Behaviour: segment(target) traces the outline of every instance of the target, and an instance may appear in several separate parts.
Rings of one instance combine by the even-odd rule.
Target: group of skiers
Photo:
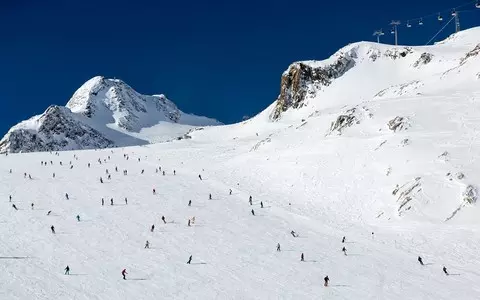
[[[195,217],[188,219],[187,226],[190,227],[195,223]],[[327,274],[324,278],[324,286],[327,287],[330,280]],[[127,271],[124,268],[121,273],[123,280],[126,280]],[[151,244],[147,239],[144,246],[144,249],[150,249]],[[68,264],[64,270],[66,275],[70,275],[70,268]],[[250,194],[248,202],[250,206],[253,206],[253,198]],[[165,175],[165,171],[160,167],[156,168],[156,173],[161,172]],[[299,236],[293,229],[290,233],[294,238]],[[281,247],[280,243],[277,243],[276,251],[281,253]],[[305,256],[302,252],[300,256],[300,261],[305,262]],[[52,224],[50,228],[52,234],[56,234],[55,228]],[[111,179],[111,175],[107,168],[104,173],[108,175],[108,179]],[[343,254],[347,257],[347,250],[345,246],[342,249]],[[188,259],[187,264],[191,264],[193,257],[191,254]],[[155,227],[153,223],[150,228],[150,232],[154,233]],[[422,265],[424,265],[422,258],[419,255],[418,262]],[[449,274],[445,266],[443,266],[443,271],[447,276]],[[65,200],[70,200],[69,194],[65,192]],[[80,215],[77,215],[76,218],[78,222],[82,221]],[[114,206],[114,199],[110,198],[110,205]],[[188,207],[192,207],[192,200],[188,200]],[[167,223],[164,215],[161,219],[165,225]],[[47,166],[47,162],[41,161],[41,166]],[[125,168],[123,171],[123,175],[127,176],[128,172]],[[203,181],[203,177],[200,173],[198,177],[200,181]],[[124,159],[129,160],[129,156],[124,153]],[[255,217],[255,212],[253,208],[251,210],[251,214]],[[342,245],[347,240],[344,236],[342,239]],[[157,191],[154,187],[152,191],[155,196]],[[263,201],[260,201],[260,207],[264,208]],[[15,210],[19,210],[14,203],[12,206]],[[212,201],[212,195],[210,192],[208,199]],[[101,200],[101,205],[104,206],[104,197]],[[104,182],[102,177],[100,177],[100,183],[103,184]],[[232,195],[233,191],[229,188],[229,195]],[[34,210],[34,204],[31,202],[31,209]],[[74,168],[72,163],[70,160],[70,168]],[[128,204],[128,200],[125,196],[125,204]],[[143,168],[140,174],[144,174],[145,170]],[[97,163],[102,164],[100,157]],[[115,165],[115,171],[118,172],[118,167]],[[10,194],[9,197],[10,202],[12,201],[12,197]],[[173,175],[176,175],[176,170],[173,170]],[[26,178],[28,173],[24,173],[24,178]],[[92,164],[88,163],[88,168],[90,168]],[[51,211],[48,211],[47,215],[51,215]],[[29,173],[28,178],[32,179],[31,175]],[[53,165],[53,161],[50,161],[50,165]],[[140,158],[138,158],[138,162],[141,162]],[[106,163],[106,158],[102,162]],[[374,237],[374,233],[372,232],[372,238]],[[55,173],[53,173],[53,177],[55,178]],[[78,157],[74,156],[77,161]],[[63,165],[61,161],[59,165]],[[9,173],[13,173],[11,169]],[[110,156],[108,158],[110,161]]]

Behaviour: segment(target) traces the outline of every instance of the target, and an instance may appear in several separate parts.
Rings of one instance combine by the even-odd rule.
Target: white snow
[[[372,62],[359,52],[356,66],[309,99],[306,106],[298,110],[287,110],[276,123],[268,120],[275,103],[252,119],[233,125],[211,127],[189,133],[191,139],[165,142],[171,128],[164,127],[157,144],[113,149],[52,153],[13,154],[0,156],[0,235],[0,299],[403,299],[479,299],[480,207],[473,200],[480,187],[480,120],[480,87],[476,73],[480,64],[480,56],[472,56],[461,66],[461,58],[475,47],[466,41],[480,38],[476,29],[459,35],[466,46],[447,46],[456,39],[423,49],[414,48],[406,57],[394,60],[383,56]],[[418,69],[411,66],[423,52],[433,53],[435,59]],[[338,121],[340,115],[354,118],[350,125]],[[394,131],[387,126],[393,120],[404,123]],[[62,275],[66,265],[70,265],[72,276]],[[374,45],[382,54],[392,47]],[[187,220],[195,215],[196,221],[192,227],[187,227]],[[326,274],[331,279],[329,288],[322,285]],[[129,273],[125,282],[120,273],[125,267]],[[160,166],[167,172],[166,177],[154,170]],[[300,235],[295,239],[288,233],[293,229]],[[50,234],[50,225],[55,225],[57,235]],[[443,275],[442,266],[447,266],[450,276]],[[190,255],[194,255],[192,265],[185,264]],[[426,264],[422,266],[416,261],[420,255]],[[248,204],[248,196],[253,195],[253,207]],[[147,239],[153,249],[143,249]],[[282,252],[275,252],[277,242],[281,244]],[[300,262],[301,253],[305,254],[306,262]],[[167,224],[162,224],[161,215],[166,216]],[[24,172],[32,175],[33,179],[24,178]],[[331,123],[345,125],[340,130]],[[155,232],[148,231],[153,223],[156,227]],[[348,257],[340,251],[345,245]],[[108,181],[105,169],[113,176]],[[108,205],[113,196],[116,205]],[[140,134],[153,135],[145,129]],[[99,204],[103,196],[106,206]],[[340,243],[344,235],[347,243]]]

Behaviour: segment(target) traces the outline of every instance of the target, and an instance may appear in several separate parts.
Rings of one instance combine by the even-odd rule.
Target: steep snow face
[[[276,121],[282,117],[286,117],[285,112],[289,111],[293,118],[303,117],[316,110],[345,105],[354,105],[373,98],[390,98],[394,96],[400,96],[421,94],[424,90],[435,86],[438,92],[447,91],[466,85],[480,78],[480,74],[478,70],[478,54],[480,50],[480,28],[475,28],[456,34],[435,46],[413,47],[392,46],[367,42],[354,43],[345,47],[326,60],[322,61],[307,61],[294,63],[282,75],[280,94],[274,107],[270,112],[270,119]],[[462,80],[458,80],[457,72],[463,72]]]
[[[133,132],[138,132],[143,128],[150,127],[157,124],[161,121],[166,121],[176,123],[180,120],[182,113],[175,105],[163,95],[153,96],[147,96],[139,94],[121,80],[109,79],[102,77],[94,77],[76,91],[66,106],[74,113],[80,113],[94,121],[112,123],[122,129]],[[210,123],[215,124],[211,120]]]
[[[175,105],[163,95],[146,96],[138,93],[121,80],[109,79],[98,76],[89,80],[76,91],[65,107],[53,106],[48,109],[41,115],[35,116],[12,127],[0,142],[0,152],[23,152],[84,149],[102,148],[116,146],[142,145],[152,142],[160,142],[169,141],[184,135],[195,126],[203,126],[220,125],[218,121],[204,117],[186,114],[179,110]]]

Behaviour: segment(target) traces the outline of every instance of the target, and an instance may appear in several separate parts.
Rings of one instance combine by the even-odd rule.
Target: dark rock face
[[[422,65],[425,65],[431,62],[433,58],[433,54],[432,54],[425,52],[426,53],[422,53],[420,57],[412,66],[416,68]]]
[[[41,124],[37,130],[32,130],[20,128],[9,132],[5,138],[0,142],[0,151],[4,152],[6,151],[14,153],[21,152],[48,151],[53,151],[75,149],[80,146],[84,149],[104,148],[113,146],[114,142],[106,138],[96,130],[76,120],[72,113],[68,109],[57,106],[50,106],[42,116],[39,121]]]
[[[282,113],[291,108],[297,109],[303,106],[305,98],[309,95],[314,96],[316,91],[325,86],[329,86],[334,79],[341,76],[355,65],[354,57],[350,55],[341,55],[335,62],[327,66],[315,68],[304,63],[298,63],[292,64],[286,72],[282,75],[280,93],[276,103],[275,109],[270,117],[273,121],[279,119]]]

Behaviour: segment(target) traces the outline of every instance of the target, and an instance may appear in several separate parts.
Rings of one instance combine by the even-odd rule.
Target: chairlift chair
[[[395,29],[393,27],[391,30],[391,34],[395,34]]]
[[[458,13],[454,10],[453,9],[451,15],[455,17],[457,14]]]
[[[443,18],[440,13],[438,16],[438,21],[443,21]]]
[[[480,1],[477,1],[475,5],[475,7],[480,9]]]
[[[418,25],[421,25],[419,26],[423,25],[423,19],[420,19]]]
[[[408,21],[406,26],[409,28],[413,27],[412,26]]]

